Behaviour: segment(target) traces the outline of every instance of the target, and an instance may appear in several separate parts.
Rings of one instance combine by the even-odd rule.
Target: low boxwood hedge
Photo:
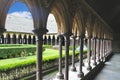
[[[8,59],[0,60],[0,69],[1,73],[3,71],[8,71],[12,69],[23,67],[31,65],[35,65],[36,63],[36,56],[35,55],[33,56],[23,57]],[[45,49],[45,51],[43,53],[43,63],[46,62],[53,61],[54,60],[58,60],[59,56],[59,51],[58,50],[50,49]],[[63,59],[65,56],[65,50],[63,50]],[[71,50],[69,55],[71,56],[72,55],[72,51]],[[80,54],[78,53],[80,52],[76,52],[76,55]],[[84,51],[85,54],[87,51]]]
[[[26,45],[14,44],[10,45],[9,43],[9,45],[7,44],[3,45],[5,44],[1,45],[0,50],[0,59],[14,58],[19,57],[23,57],[28,56],[35,55],[36,51],[36,46],[34,45]],[[45,48],[43,46],[43,52]]]
[[[18,46],[22,46],[27,44],[0,44],[0,47],[12,47],[15,46],[13,47]]]

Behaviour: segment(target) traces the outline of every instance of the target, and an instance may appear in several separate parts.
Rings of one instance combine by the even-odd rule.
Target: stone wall
[[[113,51],[114,52],[120,52],[120,33],[114,33],[114,35],[112,36],[114,36],[112,45]]]

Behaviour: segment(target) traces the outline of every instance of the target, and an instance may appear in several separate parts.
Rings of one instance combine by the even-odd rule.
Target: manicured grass
[[[21,57],[8,59],[0,60],[0,71],[4,71],[14,68],[25,66],[33,64],[37,63],[36,62],[36,55],[32,56],[24,57]],[[58,58],[58,50],[50,49],[45,49],[45,51],[43,53],[43,62],[53,60]],[[63,52],[64,52],[64,51],[63,50]]]
[[[0,60],[0,71],[5,71],[16,68],[26,66],[31,65],[36,63],[36,55],[33,56],[23,57],[21,57],[8,59]],[[46,48],[44,52],[43,53],[43,62],[48,62],[49,61],[58,59],[59,55],[59,50],[51,49]],[[63,58],[65,55],[65,50],[63,50]],[[70,49],[70,55],[72,55],[72,51]],[[78,54],[78,53],[79,52],[75,53]]]

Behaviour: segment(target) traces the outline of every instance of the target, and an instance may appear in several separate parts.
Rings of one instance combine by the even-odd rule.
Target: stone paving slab
[[[70,70],[71,66],[70,64],[69,68],[69,80],[79,80],[81,79],[77,77],[79,76],[77,76],[79,72],[79,63],[77,61],[76,65],[75,63],[77,71],[75,72],[74,72]],[[56,76],[58,72],[59,71],[55,71],[51,73],[45,76],[44,76],[43,80],[58,80],[56,77]],[[87,69],[87,60],[85,58],[84,62],[83,71],[85,75],[89,72]],[[91,65],[93,69],[95,66],[93,65],[93,61],[91,61]],[[64,73],[64,68],[63,70],[63,75]],[[59,78],[59,80],[60,80],[60,79]],[[61,78],[61,80],[62,80],[62,79]]]
[[[111,57],[110,61],[106,62],[105,65],[105,66],[102,70],[96,77],[94,80],[120,80],[120,54],[114,54],[112,58]]]

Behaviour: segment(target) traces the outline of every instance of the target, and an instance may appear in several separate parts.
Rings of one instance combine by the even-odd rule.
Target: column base
[[[82,62],[82,66],[85,66],[84,62],[83,64]]]
[[[97,61],[100,62],[101,62],[99,58]]]
[[[57,79],[64,79],[64,75],[62,73],[58,73],[57,75]]]
[[[72,71],[76,72],[76,70],[77,72],[76,67],[71,67],[71,71]]]
[[[97,64],[98,63],[94,62],[93,65],[96,66]]]
[[[103,58],[101,58],[101,62],[103,62]]]
[[[88,65],[87,70],[91,71],[89,70],[92,70],[92,68],[93,67],[89,66]]]
[[[84,77],[84,73],[82,72],[78,74],[78,78],[83,78]]]
[[[94,57],[92,57],[92,60],[94,60]]]

